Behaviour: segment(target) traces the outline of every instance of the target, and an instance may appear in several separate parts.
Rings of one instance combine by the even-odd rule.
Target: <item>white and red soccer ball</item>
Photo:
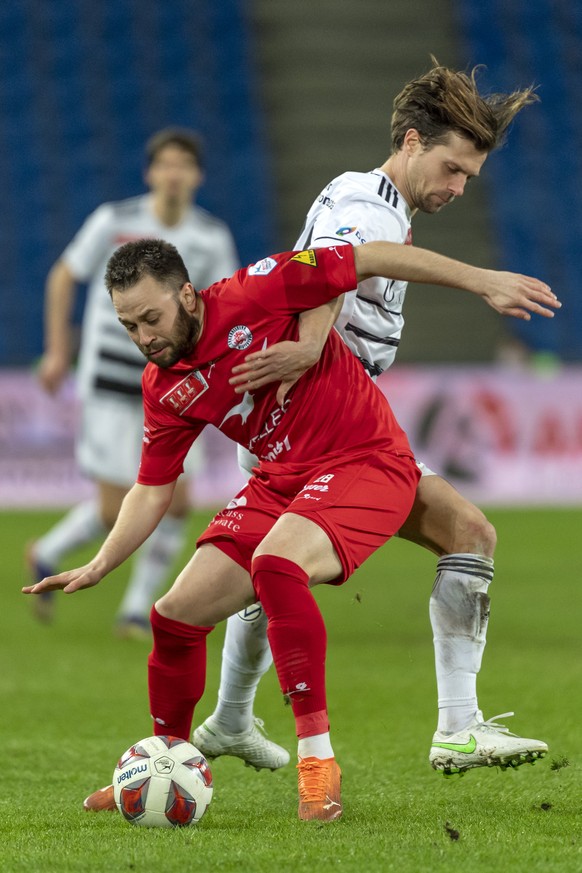
[[[193,825],[201,819],[211,802],[213,791],[212,775],[208,763],[200,751],[189,742],[172,736],[152,736],[139,741],[124,753],[118,762],[113,775],[114,798],[120,812],[132,824],[148,827],[175,827]]]

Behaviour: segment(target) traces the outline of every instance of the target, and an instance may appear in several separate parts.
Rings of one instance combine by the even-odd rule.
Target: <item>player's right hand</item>
[[[61,590],[65,593],[73,593],[78,590],[93,587],[101,581],[102,575],[93,568],[90,563],[80,568],[69,570],[53,576],[46,577],[39,582],[22,588],[22,593],[29,594],[40,594],[47,591]]]
[[[56,394],[60,388],[68,373],[69,369],[69,361],[67,356],[59,354],[49,353],[45,353],[40,360],[37,373],[40,382],[45,391],[51,394]]]

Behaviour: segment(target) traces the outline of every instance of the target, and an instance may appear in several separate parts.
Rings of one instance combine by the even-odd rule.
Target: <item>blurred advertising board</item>
[[[544,371],[497,367],[399,366],[380,376],[379,384],[408,435],[417,458],[446,478],[467,497],[477,504],[526,506],[541,505],[582,505],[582,367],[574,366]]]
[[[582,367],[566,367],[549,373],[489,367],[396,366],[378,382],[407,433],[417,457],[446,478],[466,496],[478,504],[520,506],[582,504]],[[17,370],[0,371],[0,508],[65,507],[92,493],[92,485],[78,472],[74,458],[74,436],[79,415],[73,380],[68,381],[56,398],[44,394],[32,372]],[[217,507],[229,501],[245,481],[237,466],[235,445],[212,427],[202,433],[203,464],[193,483],[193,498],[197,506]]]
[[[93,493],[92,483],[80,474],[74,459],[74,442],[79,412],[73,379],[68,380],[56,397],[52,397],[43,392],[33,372],[19,370],[0,370],[0,508],[66,507]],[[229,501],[243,485],[245,480],[237,466],[235,445],[214,428],[207,428],[202,435],[202,465],[192,484],[192,494],[195,505],[203,507],[219,507]]]

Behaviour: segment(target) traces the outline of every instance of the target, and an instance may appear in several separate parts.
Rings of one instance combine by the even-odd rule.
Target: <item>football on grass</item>
[[[175,827],[192,825],[200,820],[209,806],[213,794],[212,775],[206,759],[198,749],[185,740],[170,736],[153,736],[141,740],[126,751],[119,760],[113,774],[114,797],[119,810],[126,819],[133,824],[148,827]]]

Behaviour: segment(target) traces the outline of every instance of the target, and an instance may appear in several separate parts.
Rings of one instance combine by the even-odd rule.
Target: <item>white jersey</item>
[[[77,281],[88,283],[87,301],[84,315],[78,373],[79,394],[83,397],[106,394],[126,401],[132,396],[141,401],[141,377],[146,361],[118,320],[104,281],[107,262],[116,248],[127,241],[143,238],[161,238],[175,245],[182,256],[194,288],[204,288],[222,278],[231,276],[240,266],[232,234],[225,224],[201,208],[193,205],[178,225],[169,227],[161,223],[153,212],[151,194],[144,195],[101,205],[87,219],[62,256]]]
[[[387,241],[403,244],[411,243],[411,210],[388,176],[380,168],[367,173],[347,172],[336,178],[324,189],[309,210],[306,221],[295,248],[301,249],[341,244],[357,245],[373,241]],[[354,291],[346,295],[344,304],[335,326],[348,346],[359,359],[371,377],[376,377],[393,363],[399,343],[404,321],[402,311],[407,286],[406,282],[374,277],[360,283]]]

